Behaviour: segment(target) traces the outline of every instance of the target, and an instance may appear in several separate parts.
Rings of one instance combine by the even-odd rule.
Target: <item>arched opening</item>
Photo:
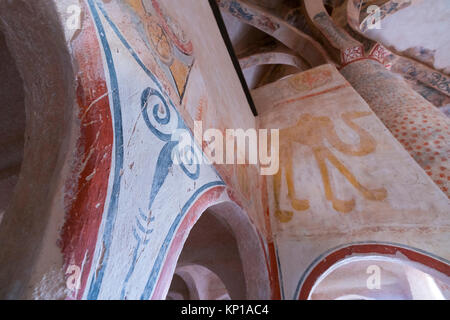
[[[228,290],[222,280],[213,272],[209,269],[200,265],[187,265],[177,269],[175,273],[167,296],[167,300],[231,300]]]
[[[194,300],[213,299],[270,299],[270,289],[268,273],[264,253],[260,239],[255,228],[251,223],[246,214],[236,205],[230,202],[225,202],[208,208],[202,215],[191,230],[179,257],[167,299],[190,299]]]
[[[42,280],[42,273],[38,275],[35,271],[42,272],[54,261],[47,257],[41,258],[40,253],[45,241],[51,241],[48,232],[52,227],[48,222],[56,222],[50,218],[61,216],[62,201],[58,202],[61,192],[64,188],[64,178],[69,175],[70,170],[64,171],[65,160],[71,157],[74,149],[77,124],[74,120],[77,114],[76,101],[76,79],[63,25],[54,2],[41,0],[32,1],[19,0],[15,1],[0,1],[0,67],[2,79],[0,83],[0,153],[0,211],[3,216],[0,225],[0,299],[17,299],[32,296],[33,283]]]
[[[7,45],[5,36],[0,30],[0,72],[1,76],[0,83],[0,162],[0,223],[13,195],[14,188],[17,183],[23,158],[25,127],[25,107],[23,83],[16,65]]]
[[[415,263],[408,262],[393,258],[378,256],[363,256],[361,257],[349,258],[332,266],[315,284],[309,296],[309,300],[331,300],[335,299],[342,300],[344,299],[349,300],[359,299],[372,300],[442,300],[450,298],[450,283],[448,278],[443,275],[438,275],[434,272],[425,268]]]
[[[172,281],[171,286],[167,295],[166,300],[194,300],[192,297],[193,295],[184,279],[177,274],[174,274]]]
[[[381,243],[369,243],[365,244],[355,244],[333,249],[319,257],[308,269],[300,282],[299,293],[299,299],[318,300],[445,300],[450,298],[450,268],[448,262],[415,249],[398,245]]]

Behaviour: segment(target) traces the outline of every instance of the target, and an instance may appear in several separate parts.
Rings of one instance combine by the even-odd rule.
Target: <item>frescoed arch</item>
[[[239,297],[249,299],[270,299],[271,293],[269,274],[269,263],[263,239],[247,215],[234,201],[230,200],[227,192],[224,187],[216,187],[203,195],[189,211],[184,219],[179,225],[178,229],[173,237],[167,256],[162,267],[161,275],[158,280],[152,299],[164,299],[169,289],[171,279],[177,266],[177,261],[189,236],[190,232],[197,222],[201,219],[203,214],[212,216],[220,221],[224,222],[225,228],[231,231],[230,235],[234,236],[242,265],[242,275],[236,275],[236,277],[242,276],[245,280],[244,289],[239,292],[246,295]],[[208,256],[208,259],[213,259],[213,257]],[[227,286],[227,281],[223,280]],[[216,253],[219,257],[220,252]],[[227,274],[226,270],[223,270]]]
[[[321,277],[335,265],[344,261],[352,257],[377,256],[382,257],[389,257],[394,258],[401,263],[408,263],[412,262],[427,267],[444,275],[450,278],[450,265],[449,261],[418,249],[399,244],[378,242],[363,242],[344,245],[330,250],[321,255],[314,260],[300,278],[295,293],[296,299],[304,300],[308,299],[314,287]]]

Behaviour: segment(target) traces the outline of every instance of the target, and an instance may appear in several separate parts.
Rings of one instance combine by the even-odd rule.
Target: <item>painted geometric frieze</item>
[[[353,47],[345,49],[342,53],[342,64],[345,65],[350,63],[356,60],[362,59],[364,56],[363,50],[364,50],[362,46],[355,46],[357,47]]]
[[[377,43],[372,49],[369,54],[369,57],[374,59],[378,61],[382,64],[384,64],[386,56],[389,55],[390,52],[383,46],[381,44]]]

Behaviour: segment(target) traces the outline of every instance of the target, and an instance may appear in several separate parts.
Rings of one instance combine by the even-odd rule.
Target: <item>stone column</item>
[[[395,75],[389,71],[380,63],[371,59],[365,59],[352,62],[341,69],[343,75],[363,98],[386,126],[411,155],[441,189],[450,197],[450,168],[449,164],[450,148],[450,120],[435,107],[408,86],[406,82],[400,77]]]

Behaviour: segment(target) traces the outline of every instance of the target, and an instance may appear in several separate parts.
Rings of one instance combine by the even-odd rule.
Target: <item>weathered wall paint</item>
[[[9,298],[92,299],[165,299],[182,249],[191,229],[206,210],[224,203],[231,227],[243,252],[244,270],[261,275],[246,282],[256,283],[251,298],[297,298],[311,266],[330,248],[356,242],[388,241],[424,250],[444,259],[450,256],[447,246],[449,240],[448,199],[392,136],[363,100],[331,65],[324,65],[265,86],[253,92],[261,117],[253,117],[207,1],[151,0],[61,0],[56,3],[37,0],[30,7],[42,5],[42,17],[51,12],[53,27],[46,35],[57,34],[55,45],[62,50],[49,52],[48,59],[37,68],[35,74],[66,75],[58,83],[56,99],[49,95],[38,104],[58,113],[38,128],[58,138],[44,148],[50,154],[36,153],[26,161],[37,159],[45,162],[40,176],[48,190],[32,184],[30,171],[20,172],[27,185],[22,191],[34,200],[7,212],[0,235],[10,246],[0,247],[0,256],[18,263],[1,266],[2,285],[0,296]],[[273,177],[261,177],[256,165],[176,166],[169,157],[179,142],[172,140],[175,128],[193,129],[194,120],[203,121],[204,129],[213,128],[272,128],[281,129],[281,170]],[[308,52],[311,62],[329,61],[326,52],[311,38],[295,31],[280,19],[245,1],[221,1],[223,9],[271,33],[300,51],[313,43]],[[69,4],[80,4],[82,8],[82,30],[68,30],[64,23]],[[14,30],[20,30],[27,16],[8,7],[16,24]],[[368,54],[370,59],[383,60],[383,48],[375,46]],[[197,140],[192,147],[203,157],[201,149],[209,146]],[[287,37],[293,33],[303,41],[301,46]],[[350,50],[345,59],[361,58]],[[31,24],[26,30],[33,36],[37,35]],[[448,263],[442,259],[443,270],[448,272]],[[232,215],[233,209],[240,212],[239,219]],[[28,74],[28,84],[37,80]],[[55,167],[55,178],[47,173]]]
[[[105,216],[96,251],[94,267],[88,281],[85,297],[89,299],[108,298],[134,299],[151,297],[166,251],[181,218],[187,209],[203,191],[223,183],[211,168],[196,166],[189,168],[173,166],[170,159],[172,151],[178,143],[171,141],[171,134],[175,129],[186,127],[171,101],[167,99],[160,83],[152,73],[142,63],[111,20],[104,8],[91,2],[90,9],[102,42],[110,79],[110,86],[113,92],[112,103],[116,144],[114,156],[115,161],[108,193],[109,202],[105,204]],[[124,86],[132,69],[135,81],[134,95],[129,96],[129,89]],[[176,184],[179,188],[176,196],[167,202],[168,195],[172,193],[168,186]],[[137,194],[135,190],[146,190],[151,185],[150,191]],[[123,230],[119,235],[113,230]],[[130,257],[128,261],[124,261],[123,257]],[[117,265],[119,256],[122,264]]]
[[[101,226],[93,258],[93,265],[89,270],[85,288],[80,290],[84,294],[77,296],[89,299],[117,298],[126,299],[137,299],[160,298],[164,296],[164,286],[158,296],[153,296],[161,270],[165,263],[170,245],[187,212],[192,208],[200,197],[216,187],[226,185],[214,169],[206,165],[194,165],[190,168],[173,165],[170,156],[177,143],[170,140],[173,130],[187,127],[179,112],[166,91],[165,83],[171,84],[172,93],[182,97],[177,81],[173,82],[174,73],[169,74],[162,69],[165,76],[162,83],[138,55],[133,45],[143,38],[136,39],[130,36],[134,31],[122,23],[116,24],[114,20],[114,12],[124,3],[113,3],[106,5],[93,1],[88,1],[89,9],[94,21],[102,46],[105,67],[109,80],[111,110],[113,117],[115,145],[113,155],[113,162]],[[158,51],[157,66],[161,69],[161,56],[163,52]],[[156,1],[152,1],[153,10],[161,9]],[[132,75],[134,81],[132,86],[125,85]],[[187,50],[192,53],[192,43],[188,41]],[[175,39],[173,47],[182,47]],[[121,32],[125,29],[129,31],[127,37]],[[203,76],[197,75],[197,81],[201,81]],[[210,204],[214,204],[214,198],[210,197]],[[189,224],[184,230],[189,232]],[[197,210],[197,217],[202,212]],[[170,21],[176,21],[171,16]],[[180,252],[174,252],[175,257]],[[141,13],[139,7],[136,12]],[[187,81],[187,73],[184,77]]]
[[[404,80],[391,73],[376,61],[363,60],[352,63],[341,70],[344,76],[365,100],[390,131],[421,166],[446,195],[450,195],[450,170],[448,162],[450,131],[450,121],[445,115],[409,87]]]
[[[435,56],[437,49],[432,50],[428,48],[432,42],[432,47],[439,47],[440,59],[445,55],[442,39],[446,33],[440,33],[428,34],[435,28],[434,23],[440,26],[445,25],[442,21],[448,11],[441,1],[425,2],[421,0],[409,0],[401,1],[393,0],[381,3],[370,1],[365,3],[360,0],[348,1],[337,10],[333,11],[333,18],[354,38],[363,43],[365,51],[376,53],[368,56],[382,63],[390,70],[403,76],[414,90],[437,107],[445,106],[449,98],[447,70],[435,65]],[[381,9],[360,22],[360,15],[365,17],[367,6],[376,4]],[[373,23],[374,17],[378,19],[376,28],[367,30],[367,23]],[[433,22],[428,21],[424,16],[424,11],[433,16]],[[384,59],[377,59],[381,54]],[[384,47],[388,47],[390,51],[385,50]]]
[[[450,5],[448,1],[444,0],[435,0],[431,6],[429,1],[419,1],[413,5],[403,7],[399,5],[381,21],[382,29],[377,29],[365,30],[365,34],[370,38],[380,42],[401,52],[409,49],[420,48],[418,51],[409,52],[413,58],[420,60],[424,60],[424,52],[433,52],[433,56],[432,67],[437,70],[441,70],[448,74],[450,70],[450,57],[449,55],[450,47],[446,30],[450,27],[449,23]],[[405,1],[410,3],[415,1]]]
[[[63,160],[64,172],[57,177],[60,190],[50,203],[57,203],[49,214],[51,219],[42,221],[40,230],[32,230],[41,236],[35,242],[40,248],[32,265],[28,264],[29,278],[11,279],[11,285],[27,288],[22,291],[6,291],[10,298],[105,299],[164,299],[180,253],[190,230],[205,210],[215,204],[228,202],[240,207],[248,229],[256,235],[253,253],[262,262],[252,267],[264,278],[251,293],[253,298],[269,298],[269,275],[273,285],[277,277],[273,275],[270,250],[270,228],[264,214],[267,203],[263,197],[254,197],[253,192],[262,195],[265,188],[257,166],[175,165],[170,156],[179,143],[171,140],[176,129],[192,130],[194,119],[203,121],[204,128],[254,128],[256,123],[234,70],[208,2],[184,1],[185,10],[181,13],[179,1],[110,1],[88,0],[80,2],[82,11],[81,30],[68,30],[66,25],[58,25],[65,38],[72,61],[68,66],[76,70],[73,89],[74,117],[68,129],[67,147],[71,148]],[[73,0],[59,1],[55,9],[64,23],[67,6],[78,3]],[[202,142],[191,141],[194,154],[204,158]],[[211,32],[205,35],[199,24],[203,24]],[[241,242],[245,242],[245,231],[240,231]],[[234,231],[239,230],[239,224],[232,224]]]
[[[359,291],[367,296],[374,296],[375,299],[413,299],[405,294],[412,292],[411,284],[407,284],[405,288],[401,288],[402,276],[402,272],[405,279],[405,271],[410,267],[416,268],[432,276],[435,281],[442,281],[445,288],[448,281],[449,273],[448,263],[442,259],[426,252],[403,245],[395,244],[384,242],[360,242],[337,247],[325,252],[312,262],[298,283],[296,290],[299,299],[306,299],[311,298],[311,294],[317,282],[322,277],[335,266],[343,264],[351,260],[356,261],[360,259],[368,259],[365,268],[361,270],[349,269],[354,277],[352,282],[347,289],[345,285],[337,285],[337,290],[325,291],[325,295],[331,294],[331,296],[320,298],[327,299],[338,297],[332,297],[335,292],[344,292],[347,290],[353,294]],[[380,274],[382,283],[379,290],[369,289],[367,285],[367,265],[372,266],[379,266],[383,270]],[[399,274],[395,274],[395,269],[388,265],[382,265],[386,261],[398,263]],[[421,287],[422,299],[430,299],[431,297]],[[341,279],[346,279],[346,274],[340,274]],[[402,297],[395,293],[403,290]],[[394,290],[390,287],[396,286]],[[448,294],[448,289],[444,292]]]
[[[447,216],[449,200],[395,139],[365,102],[332,65],[323,65],[251,91],[260,115],[260,126],[264,128],[280,128],[280,172],[268,183],[275,240],[284,299],[298,298],[297,284],[310,263],[324,252],[336,246],[356,242],[384,241],[405,244],[430,252],[447,260],[450,255],[448,248],[450,221]]]

